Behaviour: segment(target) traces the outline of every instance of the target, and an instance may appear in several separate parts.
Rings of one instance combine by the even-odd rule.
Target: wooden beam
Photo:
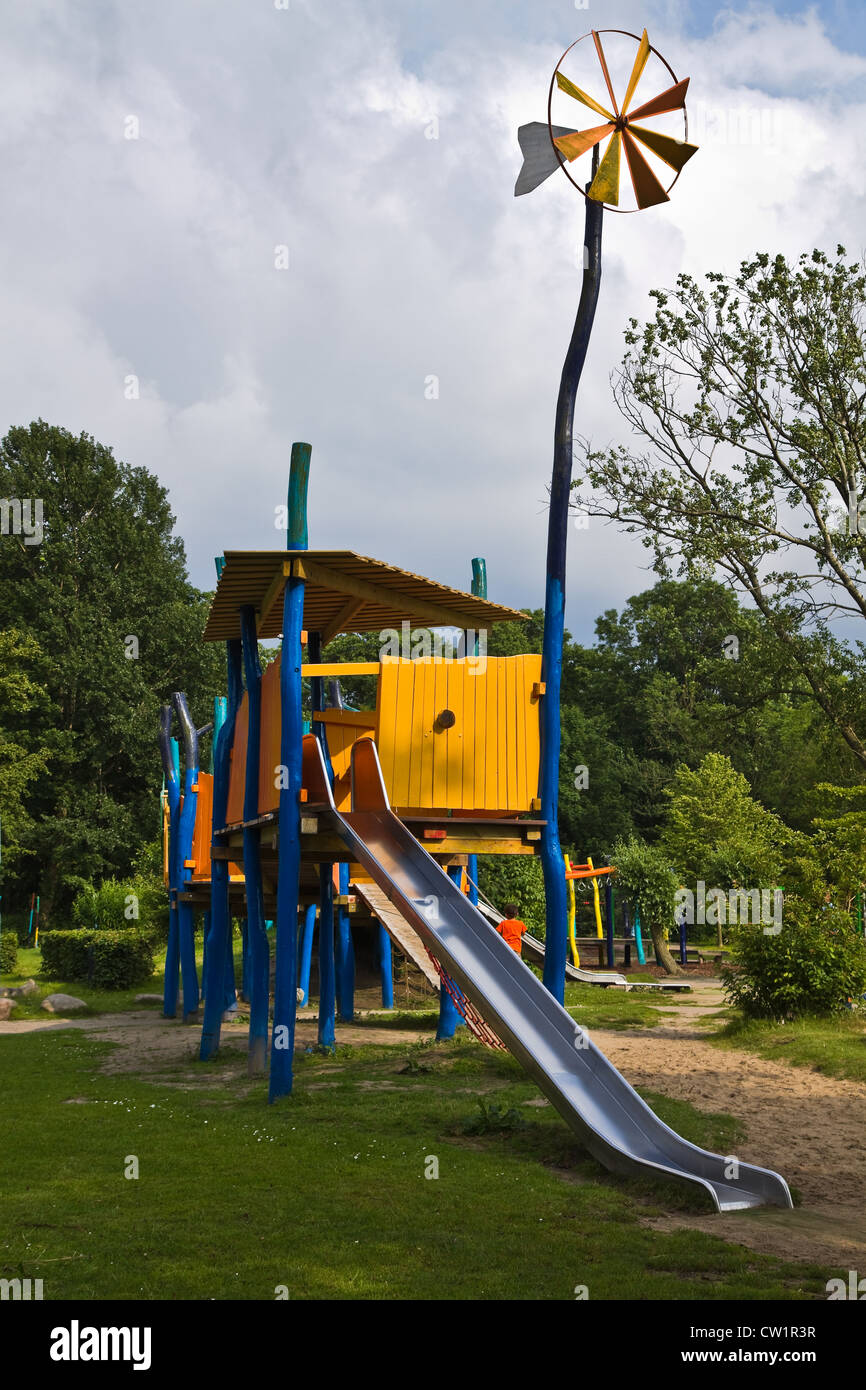
[[[279,570],[270,583],[262,601],[261,605],[256,614],[256,621],[257,633],[261,632],[262,628],[267,621],[274,606],[279,600],[283,593],[287,579],[291,574],[291,562],[284,561]]]
[[[398,587],[391,588],[369,583],[335,571],[316,562],[304,558],[291,561],[295,574],[312,584],[352,595],[366,603],[392,611],[404,611],[433,625],[465,629],[470,616],[429,601],[408,596]]]
[[[332,639],[346,628],[350,622],[365,606],[365,600],[352,596],[334,620],[323,629],[321,636],[321,643],[322,647],[326,646]]]
[[[378,675],[382,664],[378,662],[335,662],[329,663],[302,664],[301,671],[303,677],[336,677],[352,675]]]

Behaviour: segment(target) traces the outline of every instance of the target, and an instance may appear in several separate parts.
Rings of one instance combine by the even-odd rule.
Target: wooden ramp
[[[439,976],[420,937],[382,890],[376,884],[365,882],[352,883],[353,890],[364,902],[372,913],[381,923],[401,952],[413,962],[438,993],[440,986]]]

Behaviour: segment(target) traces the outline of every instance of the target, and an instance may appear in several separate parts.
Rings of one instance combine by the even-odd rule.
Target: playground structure
[[[338,633],[392,630],[416,622],[468,632],[525,616],[489,602],[479,562],[470,595],[351,552],[309,550],[305,510],[311,446],[294,444],[289,484],[287,549],[279,552],[229,552],[217,562],[219,579],[204,638],[226,642],[228,690],[225,712],[216,719],[212,779],[198,768],[198,737],[180,694],[173,699],[185,741],[184,789],[171,743],[171,706],[163,710],[162,749],[168,811],[167,868],[171,899],[164,1013],[174,1017],[181,967],[184,1017],[192,1020],[199,1005],[192,916],[197,903],[207,909],[201,1060],[218,1049],[223,1011],[233,995],[231,924],[233,903],[243,908],[248,933],[249,1071],[264,1074],[270,1041],[269,1097],[272,1101],[291,1092],[301,915],[301,978],[319,897],[319,1044],[333,1047],[336,995],[351,1018],[353,944],[348,906],[350,878],[387,928],[395,914],[430,955],[441,985],[438,1038],[451,1037],[461,1016],[488,1043],[509,1048],[593,1154],[613,1171],[666,1176],[709,1193],[718,1211],[792,1202],[784,1178],[744,1163],[732,1180],[729,1160],[690,1145],[662,1123],[563,1008],[567,964],[568,898],[575,876],[605,877],[610,895],[610,873],[586,865],[567,872],[558,834],[561,663],[574,403],[599,295],[602,206],[619,204],[619,152],[624,148],[639,210],[668,199],[635,140],[678,171],[695,150],[681,139],[630,125],[625,113],[653,49],[642,35],[620,111],[598,33],[591,36],[614,110],[610,112],[563,74],[561,58],[550,85],[605,117],[608,124],[583,132],[551,125],[520,129],[525,162],[515,193],[528,192],[558,167],[593,149],[593,179],[586,191],[585,269],[580,304],[559,390],[549,524],[543,655],[476,660],[474,639],[467,635],[458,660],[393,658],[350,666],[323,662],[322,649]],[[539,852],[543,863],[546,905],[544,984],[500,936],[462,884],[466,869],[474,889],[478,854]],[[324,701],[325,682],[351,674],[377,675],[376,709],[354,712]],[[685,110],[685,87],[661,58],[675,85],[632,114],[644,117]],[[270,914],[275,930],[273,1022],[269,1040],[270,956],[266,923]],[[280,638],[280,659],[261,671],[258,641]],[[311,733],[304,730],[303,678],[311,679]],[[609,135],[609,146],[599,165],[598,142]]]

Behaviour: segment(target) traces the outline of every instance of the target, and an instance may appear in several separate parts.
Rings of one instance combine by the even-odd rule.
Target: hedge
[[[126,989],[149,980],[155,970],[151,944],[143,934],[127,930],[82,929],[50,931],[41,937],[42,957],[41,976],[52,980],[67,981],[85,981],[100,989]]]
[[[4,928],[0,937],[0,974],[16,974],[17,958],[18,944],[16,932]]]

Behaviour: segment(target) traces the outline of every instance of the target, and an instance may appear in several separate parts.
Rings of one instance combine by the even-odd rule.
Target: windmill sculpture
[[[542,670],[540,808],[544,823],[541,844],[546,906],[545,986],[563,1002],[567,945],[567,912],[565,866],[558,832],[558,796],[560,752],[560,699],[568,522],[572,470],[574,406],[594,318],[601,278],[601,238],[604,207],[616,212],[639,211],[668,201],[670,191],[696,147],[689,143],[685,100],[689,79],[679,81],[667,61],[650,45],[645,29],[640,37],[625,30],[592,31],[571,45],[561,57],[550,80],[547,121],[522,125],[517,134],[524,161],[515,188],[515,197],[530,192],[560,168],[586,199],[583,282],[577,315],[562,372],[556,412],[554,461],[550,497]],[[561,106],[567,97],[605,119],[584,130],[553,123],[555,99]],[[619,60],[634,53],[620,106],[601,37],[614,35]],[[652,58],[654,69],[663,71],[659,94],[631,109],[636,90]],[[591,176],[585,187],[572,174],[568,166],[592,152]],[[622,152],[629,170],[634,207],[620,206]],[[598,85],[599,69],[613,111],[608,109],[584,88]],[[580,86],[568,74],[582,58],[589,74]],[[665,187],[662,165],[674,171],[674,178]],[[598,146],[607,138],[608,144],[601,158]]]

